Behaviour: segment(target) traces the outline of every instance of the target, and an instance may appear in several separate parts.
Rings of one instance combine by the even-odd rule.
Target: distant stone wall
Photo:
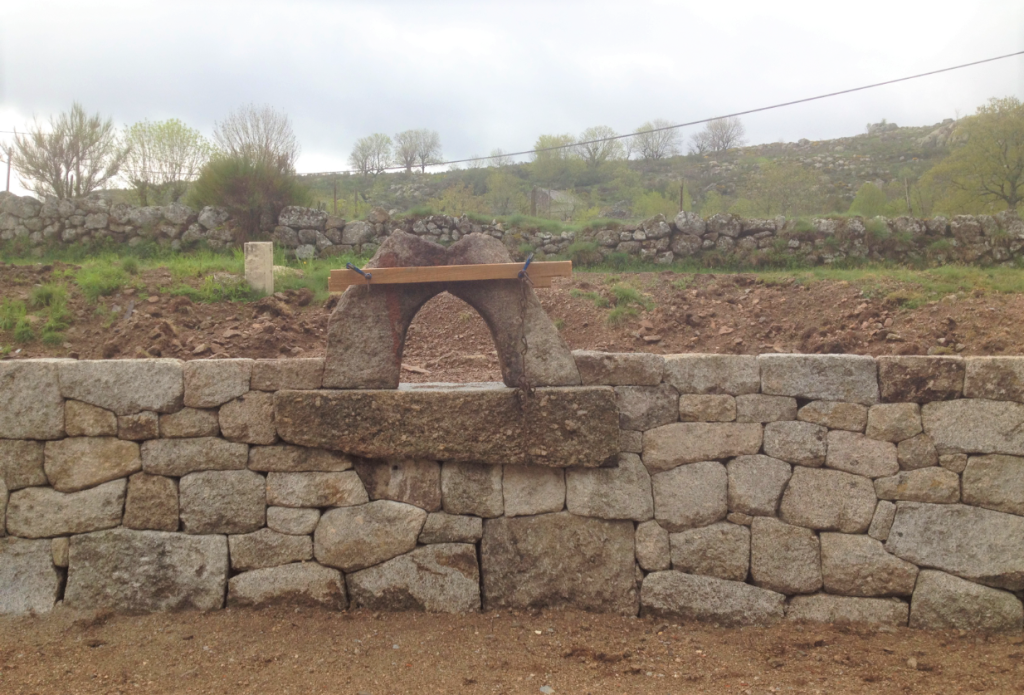
[[[704,259],[708,265],[740,263],[756,266],[795,258],[808,265],[830,264],[850,259],[938,265],[954,262],[987,265],[1020,263],[1024,252],[1024,223],[1012,210],[993,215],[967,215],[921,219],[909,217],[863,219],[859,217],[801,220],[784,218],[750,219],[721,213],[705,219],[694,213],[681,212],[671,220],[659,215],[645,221],[609,228],[553,233],[527,228],[508,227],[500,223],[481,224],[464,217],[436,216],[392,219],[386,211],[375,208],[364,221],[348,221],[313,208],[287,207],[276,221],[268,217],[260,222],[261,234],[302,260],[348,253],[370,255],[396,228],[445,245],[473,232],[483,232],[501,240],[517,258],[530,249],[546,255],[564,254],[575,242],[592,242],[602,258],[616,253],[660,264],[693,257]],[[101,194],[73,201],[39,200],[0,193],[0,242],[16,242],[39,251],[57,245],[98,243],[105,240],[133,245],[148,241],[182,250],[203,242],[215,249],[235,244],[234,225],[227,210],[210,206],[197,211],[179,203],[163,206],[139,207],[112,203]]]
[[[868,622],[929,628],[1022,630],[1024,588],[1024,358],[872,357],[833,355],[659,355],[575,352],[582,387],[538,388],[521,409],[537,428],[549,424],[548,440],[512,432],[500,418],[481,417],[480,403],[520,398],[500,385],[417,386],[386,391],[323,389],[323,360],[12,360],[0,362],[0,536],[0,613],[48,612],[60,600],[70,607],[142,611],[298,602],[333,609],[459,611],[568,606],[580,609],[742,625],[789,619]],[[602,422],[611,406],[614,467],[565,468],[557,447]],[[549,465],[474,464],[477,449],[520,446]],[[327,428],[298,417],[298,401],[322,409]],[[412,437],[421,422],[431,437]]]

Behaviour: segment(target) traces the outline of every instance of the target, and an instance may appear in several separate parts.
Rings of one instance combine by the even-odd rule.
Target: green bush
[[[27,317],[24,316],[18,319],[14,328],[14,340],[19,343],[25,343],[32,342],[35,338],[34,332],[30,323]]]
[[[41,336],[41,342],[49,346],[55,347],[62,345],[65,341],[65,336],[61,333],[49,330],[48,331],[45,327]]]
[[[258,234],[261,216],[267,214],[276,220],[284,207],[292,205],[306,206],[310,204],[311,198],[309,191],[291,170],[284,170],[278,166],[252,160],[244,156],[224,156],[214,158],[204,166],[189,192],[187,203],[197,209],[208,205],[225,207],[237,225],[235,241],[240,243]]]
[[[879,243],[887,240],[891,237],[891,233],[884,219],[877,217],[868,221],[865,225],[866,234],[868,238],[875,243]]]
[[[121,264],[122,270],[129,275],[137,275],[139,271],[139,263],[137,259],[133,257],[128,257],[123,260]]]
[[[584,267],[600,264],[603,259],[599,251],[599,247],[595,242],[580,241],[572,244],[566,249],[566,254],[575,266]]]

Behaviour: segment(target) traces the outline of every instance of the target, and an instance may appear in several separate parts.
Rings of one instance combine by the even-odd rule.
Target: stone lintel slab
[[[522,403],[519,390],[485,384],[434,385],[394,390],[286,390],[275,393],[275,422],[281,439],[292,444],[336,450],[361,457],[378,459],[403,457],[496,464],[598,467],[619,453],[619,426],[614,389],[607,387],[559,387],[539,388]]]

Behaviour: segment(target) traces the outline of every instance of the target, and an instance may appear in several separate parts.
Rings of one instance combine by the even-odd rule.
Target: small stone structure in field
[[[325,386],[325,360],[29,360],[0,362],[0,532],[0,613],[47,612],[61,599],[68,607],[150,611],[295,602],[335,609],[463,611],[560,606],[743,626],[787,619],[869,622],[929,628],[1022,630],[1024,580],[1024,357],[869,357],[838,355],[660,355],[575,352],[571,356],[580,385],[538,387],[523,406],[517,391],[498,384],[339,389]]]

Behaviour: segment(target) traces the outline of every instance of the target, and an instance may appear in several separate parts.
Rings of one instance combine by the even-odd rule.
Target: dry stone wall
[[[705,219],[694,213],[681,212],[671,220],[659,215],[645,221],[612,227],[554,233],[498,223],[481,224],[466,217],[436,216],[394,219],[383,209],[375,209],[363,220],[350,222],[317,209],[287,206],[275,221],[269,214],[260,221],[261,234],[300,259],[355,253],[369,256],[396,229],[448,246],[470,233],[484,233],[501,240],[517,258],[527,247],[548,255],[565,253],[575,242],[592,242],[601,258],[617,253],[664,265],[689,257],[706,258],[709,264],[742,263],[757,265],[793,258],[807,264],[829,264],[854,259],[940,265],[955,262],[989,265],[1018,263],[1024,254],[1024,223],[1012,210],[993,215],[963,215],[922,219],[907,217],[865,219],[858,217],[803,220],[785,218],[749,219],[720,213]],[[177,202],[166,206],[134,207],[97,194],[78,200],[35,199],[0,192],[0,242],[14,242],[40,251],[51,246],[105,242],[134,245],[149,241],[179,250],[203,242],[215,249],[235,244],[234,224],[227,210],[209,206],[197,211]]]
[[[372,391],[323,390],[323,360],[98,361],[34,360],[0,362],[0,536],[0,613],[46,612],[62,601],[69,607],[145,611],[298,603],[332,609],[461,611],[558,606],[733,625],[764,624],[779,620],[860,621],[925,628],[1021,630],[1024,610],[1024,357],[879,357],[832,355],[659,355],[576,352],[582,387],[539,389],[532,397],[555,404],[544,417],[566,442],[582,428],[612,429],[616,439],[614,464],[583,469],[555,459],[538,465],[451,459],[445,452],[468,450],[502,433],[503,421],[449,428],[429,445],[389,435],[386,458],[356,458],[357,445],[371,448],[381,431],[349,432],[337,449],[300,445],[289,432],[317,426],[296,424],[289,403],[297,397],[330,411],[332,396],[359,398],[367,410],[420,413],[433,409],[458,420],[457,399],[489,399],[502,385]],[[608,394],[582,402],[566,393]]]

